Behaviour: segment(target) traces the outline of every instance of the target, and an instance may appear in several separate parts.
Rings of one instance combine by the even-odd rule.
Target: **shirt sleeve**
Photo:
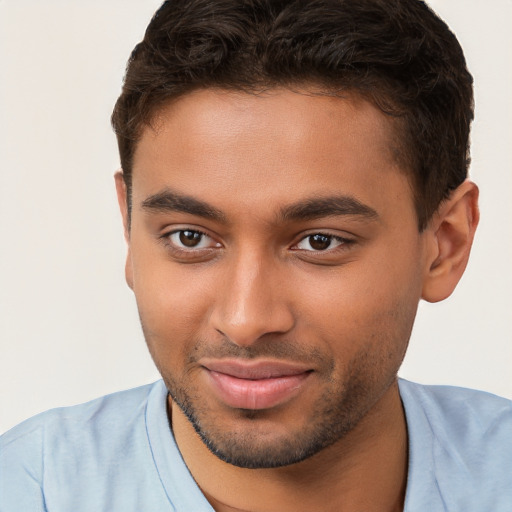
[[[0,437],[0,512],[47,512],[43,490],[44,461],[43,436],[44,427],[40,425],[32,429],[16,428]]]

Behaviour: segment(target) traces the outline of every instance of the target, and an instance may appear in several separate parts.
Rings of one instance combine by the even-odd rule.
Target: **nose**
[[[286,287],[283,282],[283,272],[277,264],[264,260],[253,252],[241,256],[229,264],[225,274],[223,286],[220,287],[210,319],[212,327],[233,343],[242,347],[249,347],[267,334],[282,334],[291,330],[294,324],[294,318],[291,306],[286,296]]]

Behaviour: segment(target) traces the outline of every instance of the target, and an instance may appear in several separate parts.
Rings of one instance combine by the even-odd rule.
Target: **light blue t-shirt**
[[[209,512],[213,510],[201,492],[187,468],[176,445],[166,414],[166,388],[161,380],[154,384],[106,396],[85,404],[46,412],[26,421],[4,434],[0,439],[0,512]],[[486,393],[458,388],[420,385],[400,380],[400,391],[406,414],[409,437],[409,465],[405,512],[512,512],[512,402]]]

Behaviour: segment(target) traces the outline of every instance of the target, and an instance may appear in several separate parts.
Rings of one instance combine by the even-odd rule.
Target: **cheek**
[[[365,352],[380,354],[385,358],[401,359],[407,345],[411,332],[421,291],[421,280],[416,265],[392,265],[387,268],[379,261],[365,263],[357,262],[336,269],[321,279],[321,286],[316,285],[307,287],[307,300],[302,303],[302,317],[300,323],[310,336],[320,337],[327,341],[330,350],[341,363]]]
[[[392,269],[386,269],[382,263],[376,265],[354,262],[348,265],[336,268],[329,272],[320,273],[316,276],[307,276],[299,286],[300,278],[294,278],[297,284],[296,288],[301,290],[297,300],[302,309],[322,319],[327,323],[334,321],[338,318],[344,322],[351,320],[363,323],[364,319],[375,315],[379,316],[384,312],[391,310],[398,304],[406,304],[410,302],[416,307],[421,291],[421,281],[419,271],[397,266]]]
[[[205,279],[204,272],[196,266],[178,266],[174,263],[157,258],[141,251],[133,254],[134,276],[133,289],[136,299],[142,326],[148,346],[154,357],[158,359],[172,359],[178,352],[185,356],[187,351],[198,339],[204,323],[208,317],[208,312],[214,291],[210,285],[211,279]]]

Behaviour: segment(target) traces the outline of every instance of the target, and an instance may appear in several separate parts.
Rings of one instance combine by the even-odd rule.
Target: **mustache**
[[[273,338],[266,340],[261,339],[248,346],[240,346],[227,339],[220,340],[213,342],[205,340],[197,340],[189,354],[188,363],[195,363],[204,358],[219,359],[232,358],[250,360],[259,359],[271,359],[287,361],[292,361],[298,363],[315,363],[315,366],[326,367],[333,365],[333,360],[326,354],[315,348],[311,348],[305,347],[293,341]]]
[[[247,346],[239,346],[223,335],[217,339],[198,339],[189,345],[185,359],[187,366],[195,366],[202,359],[226,359],[230,358],[242,360],[271,359],[304,364],[309,364],[325,371],[330,374],[334,370],[335,362],[331,354],[325,351],[302,344],[293,339],[268,335]],[[148,328],[141,319],[141,324],[145,339],[151,351],[151,341],[170,344],[174,342],[172,335],[165,338]]]

